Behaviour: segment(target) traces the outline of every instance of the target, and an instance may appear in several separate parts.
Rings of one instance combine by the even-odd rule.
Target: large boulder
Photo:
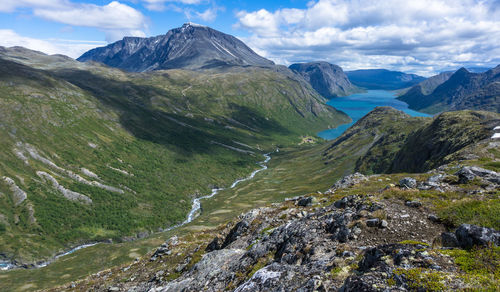
[[[477,177],[495,184],[499,184],[500,186],[500,174],[494,171],[489,170],[474,166],[463,166],[456,174],[459,178],[459,182],[462,183],[467,183],[471,181]]]
[[[355,185],[359,183],[364,181],[368,181],[367,177],[360,173],[356,172],[356,173],[346,176],[336,182],[328,192],[332,192],[337,189],[344,189]]]
[[[417,182],[414,178],[408,177],[404,177],[406,178],[402,178],[399,182],[400,187],[409,189],[413,189],[417,187]]]
[[[467,224],[462,224],[455,232],[456,237],[458,242],[458,245],[463,248],[470,248],[475,245],[483,246],[487,246],[489,244],[500,245],[500,232],[494,229]]]

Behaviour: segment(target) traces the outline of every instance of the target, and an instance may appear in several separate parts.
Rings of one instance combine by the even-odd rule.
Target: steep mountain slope
[[[278,145],[297,144],[303,135],[310,135],[323,128],[325,124],[347,122],[347,117],[324,104],[324,100],[310,88],[274,69],[256,68],[210,72],[199,72],[175,70],[137,74],[125,72],[96,64],[81,63],[62,56],[50,56],[20,48],[0,48],[0,143],[4,151],[0,155],[1,180],[0,185],[0,242],[2,258],[14,258],[28,264],[76,244],[111,238],[115,240],[129,239],[136,234],[144,235],[183,221],[191,207],[193,196],[210,193],[211,187],[228,185],[234,180],[245,176],[257,167],[256,162],[262,160],[260,151],[271,151]]]
[[[426,78],[413,74],[408,74],[401,72],[395,71],[391,71],[384,69],[362,69],[364,70],[346,71],[346,75],[353,84],[360,87],[368,89],[376,89],[393,90],[400,89],[412,86],[421,82],[425,80]]]
[[[436,87],[432,92],[428,93],[417,94],[413,91],[399,97],[399,99],[408,103],[410,108],[429,113],[436,113],[441,111],[452,110],[473,109],[500,112],[500,65],[483,73],[471,73],[464,68],[459,69],[445,82]]]
[[[242,42],[236,38],[218,31],[211,28],[190,23],[186,23],[182,27],[173,29],[163,35],[148,38],[128,37],[107,46],[90,50],[76,60],[81,61],[97,61],[115,67],[134,72],[141,72],[168,69],[197,69],[228,66],[270,66],[274,63],[258,55]]]
[[[417,100],[423,96],[423,95],[427,95],[431,93],[440,85],[446,81],[452,76],[454,72],[443,72],[439,74],[431,77],[409,88],[402,90],[400,94],[401,96],[404,95],[409,96],[404,99],[412,99]]]
[[[343,71],[341,67],[325,62],[312,62],[308,63],[299,63],[290,65],[289,68],[303,76],[311,85],[316,91],[326,98],[332,98],[342,96],[346,96],[356,92],[361,91],[355,86],[353,86]]]
[[[492,136],[494,127],[500,125],[500,116],[494,113],[475,111],[468,111],[446,112],[434,118],[415,118],[390,108],[378,107],[360,120],[332,143],[323,153],[325,163],[336,165],[344,160],[355,161],[351,171],[358,171],[365,174],[382,173],[415,172],[424,172],[443,164],[462,159],[470,151],[469,146],[473,145]]]

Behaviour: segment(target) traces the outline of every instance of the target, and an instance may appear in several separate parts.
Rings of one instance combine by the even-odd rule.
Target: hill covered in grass
[[[93,63],[81,63],[63,56],[50,56],[18,47],[0,49],[0,143],[3,150],[0,156],[0,243],[3,260],[16,259],[23,263],[33,263],[78,244],[103,240],[122,241],[144,236],[183,221],[190,209],[194,197],[209,193],[214,186],[226,186],[257,168],[256,162],[262,160],[262,153],[274,150],[278,146],[299,143],[304,135],[310,135],[330,125],[349,121],[348,117],[325,105],[323,99],[301,80],[297,80],[275,68],[232,68],[225,70],[200,72],[173,70],[148,73],[130,73]]]

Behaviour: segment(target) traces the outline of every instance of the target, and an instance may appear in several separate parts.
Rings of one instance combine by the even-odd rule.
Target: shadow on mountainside
[[[55,75],[75,85],[88,92],[103,104],[119,113],[121,125],[137,138],[163,145],[182,155],[190,155],[198,153],[209,153],[216,150],[220,150],[221,146],[213,143],[214,141],[228,145],[234,145],[233,140],[244,141],[248,143],[250,139],[259,141],[273,134],[286,135],[291,132],[282,126],[275,120],[267,118],[252,108],[234,104],[230,104],[231,115],[229,119],[225,117],[232,126],[247,131],[255,132],[253,136],[243,132],[226,129],[224,124],[208,122],[200,117],[191,117],[163,111],[152,106],[151,97],[176,98],[170,93],[154,86],[140,85],[127,81],[112,80],[87,71],[71,69],[56,70]]]

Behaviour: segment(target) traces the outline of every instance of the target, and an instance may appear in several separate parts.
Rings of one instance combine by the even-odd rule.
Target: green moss
[[[338,267],[335,267],[330,270],[330,274],[332,278],[336,278],[338,274],[342,271],[342,267],[336,266]]]
[[[489,162],[485,164],[483,164],[484,167],[491,170],[499,172],[500,170],[500,161],[495,161],[497,162]]]
[[[486,289],[496,287],[500,287],[500,247],[493,246],[484,248],[476,247],[470,250],[455,249],[451,250],[444,250],[440,253],[446,254],[452,257],[461,270],[465,272],[464,278],[470,285],[480,285]]]
[[[272,256],[271,255],[267,255],[269,256],[262,257],[258,259],[257,263],[252,266],[252,267],[248,272],[246,278],[248,279],[252,277],[256,272],[269,264],[272,260]]]
[[[413,240],[406,240],[398,242],[401,244],[416,245],[430,246],[428,245],[430,244],[423,242],[421,242]]]
[[[403,277],[410,290],[414,291],[418,291],[422,290],[427,291],[443,291],[445,288],[445,273],[427,270],[421,268],[405,269],[399,268],[392,271],[397,275]]]
[[[465,200],[451,201],[453,202],[445,201],[437,204],[438,216],[452,226],[458,226],[464,223],[473,224],[498,229],[500,229],[500,211],[500,199],[494,199],[481,201],[472,199],[463,199]]]

